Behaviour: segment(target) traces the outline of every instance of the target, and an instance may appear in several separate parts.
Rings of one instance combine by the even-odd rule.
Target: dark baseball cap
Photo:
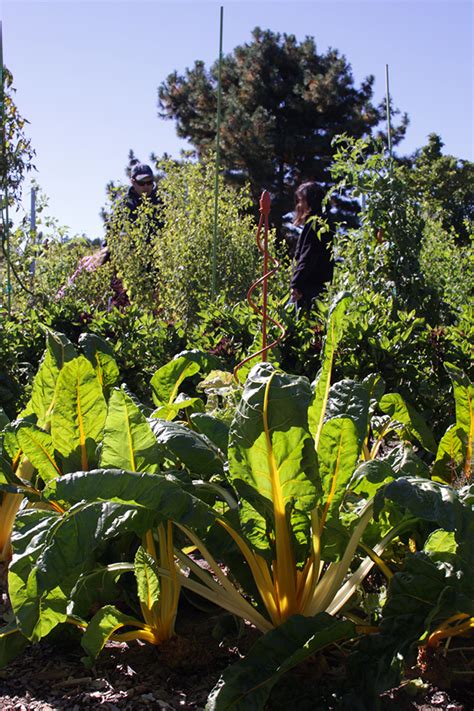
[[[131,178],[138,181],[143,180],[147,178],[153,178],[153,172],[150,166],[145,164],[139,163],[133,166],[131,170]]]

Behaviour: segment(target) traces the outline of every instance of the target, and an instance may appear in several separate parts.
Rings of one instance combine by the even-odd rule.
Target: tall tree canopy
[[[253,30],[251,42],[237,47],[222,59],[222,100],[221,153],[227,179],[239,182],[249,179],[254,199],[258,199],[262,189],[267,188],[272,196],[272,218],[278,228],[281,224],[281,217],[294,207],[294,191],[299,182],[316,179],[324,189],[332,184],[329,169],[333,152],[331,141],[336,134],[346,133],[356,138],[372,133],[385,115],[385,108],[372,103],[374,77],[368,76],[359,88],[355,87],[350,64],[337,50],[329,49],[325,54],[318,54],[314,39],[309,37],[299,44],[294,36],[264,31],[257,27]],[[174,71],[158,89],[159,116],[176,120],[178,136],[190,139],[200,156],[215,146],[218,78],[218,61],[208,71],[202,61],[196,61],[193,69],[186,69],[183,76]],[[396,143],[404,134],[408,119],[404,116],[402,122],[392,133]]]

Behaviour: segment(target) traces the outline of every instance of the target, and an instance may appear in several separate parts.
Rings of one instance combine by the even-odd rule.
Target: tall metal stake
[[[387,123],[388,146],[390,158],[392,158],[392,146],[391,123],[390,95],[389,84],[389,66],[390,65],[386,64],[386,101]]]
[[[6,157],[5,122],[4,80],[3,49],[3,42],[2,23],[0,20],[0,109],[1,131],[3,170],[0,178],[2,191],[1,200],[2,224],[2,250],[6,256],[7,266],[7,283],[6,287],[7,297],[7,308],[8,318],[11,314],[11,276],[10,253],[9,223],[8,206],[7,162]],[[6,253],[3,247],[6,243]]]
[[[214,216],[214,226],[212,256],[212,297],[215,298],[217,288],[216,284],[217,278],[217,239],[218,217],[219,172],[220,170],[220,135],[221,113],[221,95],[222,51],[223,29],[223,5],[220,8],[220,29],[219,52],[218,77],[217,111],[216,134],[216,151],[215,174]]]

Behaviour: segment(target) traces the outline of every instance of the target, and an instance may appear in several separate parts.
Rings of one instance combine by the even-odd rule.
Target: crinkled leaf
[[[48,634],[56,625],[66,620],[67,599],[59,587],[52,585],[45,595],[38,584],[37,569],[37,560],[51,533],[58,521],[58,514],[50,511],[27,511],[18,515],[12,537],[13,555],[9,570],[8,584],[11,604],[21,631],[30,641],[37,641]]]
[[[228,449],[229,427],[225,422],[213,416],[206,413],[193,413],[190,418],[194,426],[196,426],[199,432],[205,436],[226,455]]]
[[[390,415],[391,419],[403,425],[410,435],[415,437],[422,446],[427,450],[436,454],[437,446],[433,434],[420,414],[410,405],[406,403],[400,394],[396,393],[387,393],[379,400],[379,406],[382,411]]]
[[[384,484],[391,480],[395,477],[395,472],[387,460],[370,460],[359,465],[354,472],[353,476],[350,483],[350,487],[355,493],[370,497],[374,496],[377,490]]]
[[[48,536],[44,546],[37,559],[38,575],[38,582],[42,591],[48,591],[61,584],[67,579],[69,572],[76,569],[80,572],[89,569],[94,560],[94,552],[104,541],[114,537],[121,533],[132,531],[141,537],[159,520],[159,516],[151,511],[128,503],[106,501],[86,504],[81,503],[74,506],[62,516]],[[77,583],[78,574],[72,584]]]
[[[382,507],[385,498],[393,500],[400,506],[407,509],[414,515],[422,519],[434,522],[447,531],[454,531],[459,553],[467,562],[474,564],[474,550],[472,544],[474,537],[474,512],[471,506],[465,504],[460,498],[456,490],[449,486],[419,477],[401,477],[393,481],[377,492],[375,499],[375,516]]]
[[[64,365],[58,377],[55,398],[55,405],[51,418],[51,433],[54,446],[60,457],[63,471],[68,472],[91,469],[97,462],[96,448],[102,437],[107,411],[102,389],[93,368],[85,356],[80,356]]]
[[[53,482],[45,489],[45,494],[56,500],[66,500],[70,502],[91,501],[109,501],[124,505],[124,514],[129,504],[131,514],[134,506],[138,511],[148,512],[154,516],[150,521],[173,520],[196,531],[204,531],[214,521],[215,515],[211,508],[183,489],[179,480],[171,476],[143,473],[137,473],[120,470],[95,470],[90,472],[67,475]],[[142,526],[140,520],[140,531],[144,532]]]
[[[148,421],[159,445],[165,447],[168,456],[173,462],[182,464],[189,469],[191,473],[207,478],[215,474],[221,474],[223,470],[223,460],[222,455],[206,436],[198,433],[179,423],[151,418]]]
[[[352,380],[347,379],[338,382],[331,386],[325,415],[325,421],[336,418],[350,418],[356,426],[360,448],[367,435],[368,425],[369,395],[367,389],[361,384]]]
[[[318,450],[319,471],[322,485],[322,502],[324,510],[337,516],[337,511],[346,493],[347,487],[358,464],[359,458],[359,442],[356,424],[350,418],[334,418],[324,423],[321,434]]]
[[[455,539],[454,532],[450,532],[440,529],[438,529],[430,534],[425,542],[423,549],[425,553],[429,555],[431,560],[438,561],[452,560],[456,553],[457,549],[457,544]]]
[[[457,426],[462,428],[467,433],[471,433],[471,437],[473,436],[474,418],[473,402],[474,390],[474,386],[470,381],[466,374],[460,369],[450,363],[444,363],[445,367],[452,381],[455,401],[456,419]]]
[[[163,458],[163,450],[159,445],[145,417],[130,397],[122,390],[114,389],[109,400],[100,457],[100,467],[105,468],[111,468],[124,469],[130,471],[139,471],[158,472]]]
[[[371,373],[362,380],[362,385],[366,388],[371,402],[374,401],[378,403],[385,391],[386,384],[382,377],[377,373]]]
[[[426,463],[417,456],[412,447],[403,443],[392,449],[384,460],[392,467],[397,476],[417,476],[429,478],[429,469]]]
[[[353,623],[336,619],[325,613],[320,613],[313,617],[293,616],[283,624],[267,633],[256,642],[244,658],[227,669],[210,695],[206,707],[206,711],[259,711],[263,709],[273,687],[281,676],[307,658],[329,645],[353,638],[357,634]]]

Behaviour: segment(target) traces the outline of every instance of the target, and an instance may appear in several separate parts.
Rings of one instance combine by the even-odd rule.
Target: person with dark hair
[[[296,204],[293,225],[304,226],[298,240],[295,253],[295,265],[290,283],[291,301],[306,308],[310,308],[312,300],[322,291],[327,282],[331,281],[333,273],[333,264],[330,250],[331,234],[318,235],[314,218],[321,212],[324,193],[318,183],[311,181],[300,184],[295,194]]]

